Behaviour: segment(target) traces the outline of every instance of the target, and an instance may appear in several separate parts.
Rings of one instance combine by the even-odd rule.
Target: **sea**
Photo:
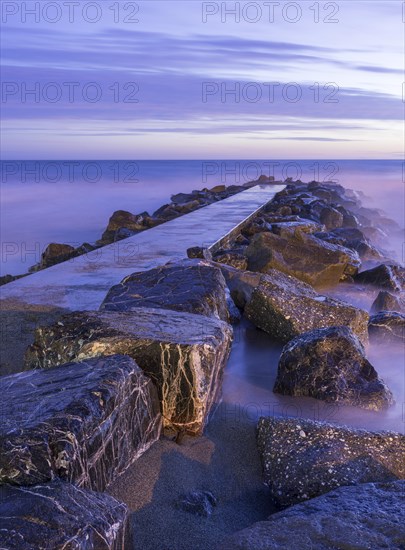
[[[256,179],[262,174],[284,180],[289,177],[306,181],[331,181],[364,193],[364,205],[382,209],[403,228],[405,217],[405,187],[404,162],[400,160],[224,160],[121,160],[1,161],[1,275],[25,273],[31,265],[37,263],[43,250],[50,242],[65,243],[77,246],[84,242],[94,243],[102,234],[112,213],[119,209],[137,213],[146,211],[151,213],[163,204],[168,203],[172,194],[210,187],[220,184],[239,185]],[[405,410],[405,352],[403,344],[384,346],[370,345],[367,351],[368,357],[394,394],[397,403],[387,411],[378,413],[347,407],[328,405],[315,399],[278,396],[272,392],[281,347],[270,341],[267,335],[244,321],[236,328],[232,353],[226,370],[223,389],[223,400],[216,413],[224,415],[224,419],[256,422],[260,415],[304,417],[371,429],[385,429],[404,432]],[[399,263],[403,261],[403,240],[399,237],[385,245]],[[360,295],[355,299],[366,307],[371,304],[372,296]],[[348,294],[347,301],[354,301]]]

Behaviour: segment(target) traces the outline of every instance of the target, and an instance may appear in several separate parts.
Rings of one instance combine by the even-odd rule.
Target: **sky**
[[[266,158],[401,159],[404,154],[404,103],[401,98],[404,76],[404,26],[401,0],[343,0],[335,2],[203,2],[196,0],[171,1],[151,0],[135,2],[100,0],[96,2],[70,1],[3,1],[1,5],[1,109],[2,113],[1,136],[2,159],[167,159]]]

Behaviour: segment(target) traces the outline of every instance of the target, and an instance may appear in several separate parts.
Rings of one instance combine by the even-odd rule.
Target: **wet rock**
[[[296,221],[287,221],[283,222],[271,223],[271,231],[280,237],[284,237],[289,238],[291,234],[291,230],[295,231],[297,229],[305,233],[312,234],[317,232],[321,232],[324,228],[322,225],[311,220],[301,219],[297,217]]]
[[[14,276],[9,274],[5,275],[0,277],[0,286],[4,285],[19,279],[20,278],[26,276],[24,275],[18,275]]]
[[[273,268],[295,277],[316,287],[320,287],[337,284],[345,274],[351,275],[356,272],[361,263],[356,253],[348,249],[327,243],[307,234],[297,231],[292,231],[282,237],[269,233],[262,233],[254,237],[246,251],[249,270],[266,273],[269,269]]]
[[[211,492],[207,491],[196,490],[180,497],[177,502],[177,507],[180,509],[198,516],[206,517],[210,516],[214,508],[217,504],[217,500]]]
[[[66,244],[52,243],[47,246],[47,247],[42,254],[40,263],[37,269],[43,269],[62,262],[72,258],[75,254],[75,248],[72,246]]]
[[[370,317],[369,326],[369,333],[370,339],[385,342],[390,342],[392,343],[405,341],[405,315],[394,311],[383,311]]]
[[[221,250],[216,253],[213,258],[215,262],[226,264],[231,266],[237,269],[243,270],[247,270],[247,259],[243,251],[246,249],[242,248],[232,250]]]
[[[99,244],[105,244],[114,242],[121,238],[125,238],[125,233],[122,237],[123,230],[126,229],[130,236],[146,229],[149,227],[153,226],[153,221],[147,212],[136,215],[124,210],[119,210],[114,212],[110,218],[106,229],[103,234]]]
[[[323,495],[274,514],[265,521],[259,522],[229,537],[220,550],[290,550],[294,548],[305,550],[355,549],[359,550],[378,549],[403,550],[405,541],[403,527],[405,520],[403,501],[405,484],[402,480],[388,483],[368,483],[347,487],[341,487]]]
[[[376,313],[383,311],[395,311],[400,312],[402,308],[402,304],[398,298],[387,291],[380,291],[373,303],[371,307],[371,312]]]
[[[28,488],[8,486],[0,486],[0,547],[9,550],[54,549],[121,550],[130,545],[129,513],[126,505],[104,493],[97,493],[81,489],[72,484],[59,481]]]
[[[166,264],[153,269],[132,274],[124,278],[122,282],[112,287],[101,305],[99,310],[112,311],[130,311],[134,308],[140,307],[166,309],[200,314],[218,318],[228,322],[229,316],[226,299],[226,284],[220,269],[210,263],[196,259],[191,259],[179,262]]]
[[[395,432],[372,432],[347,428],[325,423],[299,419],[266,418],[261,417],[258,424],[257,441],[262,461],[264,481],[269,486],[272,497],[278,505],[284,507],[310,499],[342,486],[373,482],[389,482],[405,478],[405,463],[403,459],[405,451],[405,436]]]
[[[296,396],[308,396],[334,403],[356,406],[371,410],[384,410],[394,403],[392,393],[378,376],[377,372],[366,358],[364,347],[350,329],[344,326],[319,329],[303,334],[292,340],[284,347],[279,361],[277,376],[273,391],[280,394]]]
[[[191,259],[200,258],[198,259],[212,260],[212,254],[209,248],[196,246],[188,249],[187,250],[187,257]]]
[[[252,294],[255,289],[260,283],[262,276],[261,274],[248,271],[244,271],[225,264],[218,264],[220,267],[228,288],[229,288],[232,299],[238,308],[245,309],[246,303],[250,301]]]
[[[301,334],[315,329],[341,325],[350,327],[363,343],[367,342],[367,325],[369,317],[366,312],[343,302],[316,293],[312,287],[294,278],[276,270],[269,270],[266,275],[262,275],[256,288],[249,287],[251,293],[244,311],[247,318],[259,328],[267,332],[275,339],[286,343],[293,338]]]
[[[165,204],[155,211],[152,215],[153,218],[162,219],[160,220],[167,221],[173,219],[179,216],[180,215],[178,211],[176,209],[174,204]]]
[[[159,403],[155,387],[131,358],[119,355],[94,359],[85,359],[79,363],[69,363],[46,370],[25,372],[0,378],[2,424],[0,430],[0,483],[10,483],[20,485],[32,485],[45,482],[59,477],[83,487],[101,491],[119,475],[159,438],[161,422]]]
[[[360,283],[376,285],[389,290],[399,291],[403,289],[405,276],[405,269],[399,266],[382,264],[374,268],[358,273],[355,277],[355,281]]]
[[[118,353],[129,355],[154,382],[158,390],[164,426],[178,430],[183,430],[192,435],[201,434],[212,406],[220,394],[223,371],[227,361],[232,339],[232,330],[230,325],[216,318],[182,312],[134,307],[130,312],[79,312],[63,316],[57,324],[37,329],[34,343],[27,351],[25,360],[26,368],[45,368],[68,361],[82,361],[91,357],[112,355]]]

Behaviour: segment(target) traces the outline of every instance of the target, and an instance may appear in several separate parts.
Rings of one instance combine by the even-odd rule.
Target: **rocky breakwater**
[[[171,264],[129,276],[120,284],[111,289],[98,312],[77,312],[64,316],[54,325],[37,329],[34,343],[26,353],[26,368],[46,368],[69,361],[80,361],[87,358],[120,353],[132,357],[157,387],[165,427],[195,435],[201,434],[212,406],[220,394],[223,371],[227,361],[232,340],[232,328],[222,318],[228,319],[227,298],[224,279],[219,268],[198,260],[187,260],[178,264]]]

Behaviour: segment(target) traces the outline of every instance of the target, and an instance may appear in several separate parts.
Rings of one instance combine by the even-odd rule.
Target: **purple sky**
[[[210,158],[400,158],[403,154],[403,120],[402,83],[404,79],[404,25],[402,19],[402,2],[370,0],[327,2],[299,2],[299,13],[294,2],[246,2],[152,1],[120,3],[101,0],[83,15],[82,8],[59,1],[59,14],[53,2],[8,2],[2,0],[2,159]],[[29,8],[39,6],[37,15],[24,14],[24,4]],[[222,11],[223,6],[240,11],[240,16]],[[319,5],[319,14],[309,8]]]

